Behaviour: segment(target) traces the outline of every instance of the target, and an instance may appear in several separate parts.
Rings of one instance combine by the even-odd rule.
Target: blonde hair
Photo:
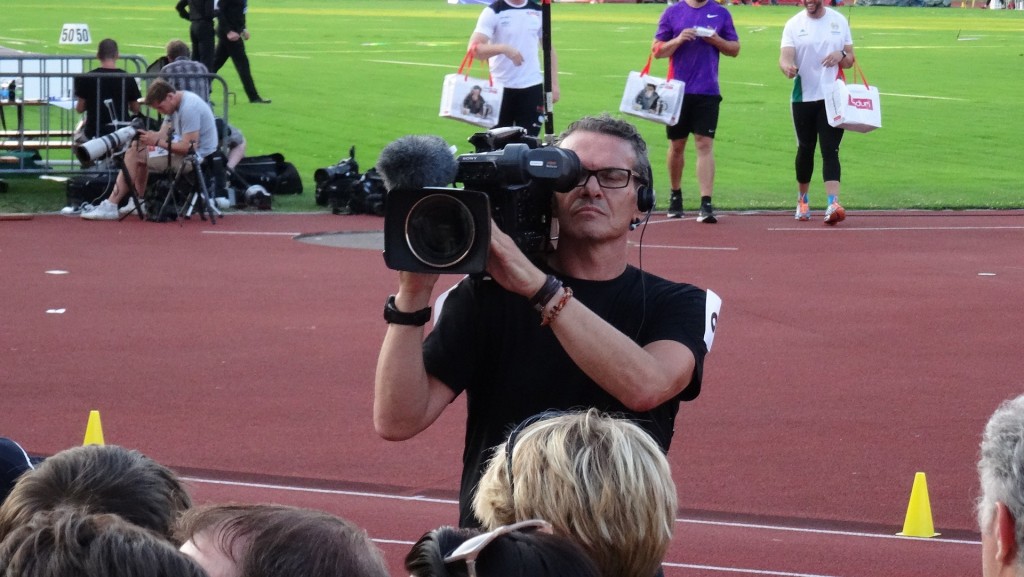
[[[556,532],[573,538],[596,560],[604,577],[651,577],[655,575],[671,541],[677,507],[677,495],[668,462],[657,443],[636,424],[591,409],[585,412],[560,414],[528,425],[495,449],[477,489],[473,506],[476,515],[489,529],[527,519],[540,518],[551,522]],[[506,449],[511,442],[512,459],[507,458]]]

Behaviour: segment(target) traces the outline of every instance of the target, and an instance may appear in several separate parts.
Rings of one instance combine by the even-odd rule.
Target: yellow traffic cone
[[[97,410],[91,410],[89,416],[85,435],[83,445],[105,445],[99,411]]]
[[[934,529],[925,473],[917,472],[915,476],[908,507],[902,532],[896,534],[901,536],[930,538],[939,535]]]

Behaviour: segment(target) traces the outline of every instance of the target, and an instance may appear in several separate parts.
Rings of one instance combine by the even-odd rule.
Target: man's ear
[[[996,502],[996,517],[994,521],[994,536],[996,540],[996,559],[1004,566],[1009,566],[1015,564],[1018,553],[1016,538],[1016,521],[1013,515],[1005,504],[1001,502]]]

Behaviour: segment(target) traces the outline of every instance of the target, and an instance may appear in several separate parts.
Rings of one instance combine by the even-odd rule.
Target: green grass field
[[[995,11],[949,8],[922,9],[847,6],[840,9],[851,21],[858,62],[882,94],[883,128],[868,134],[847,133],[842,146],[844,204],[851,208],[1015,208],[1024,206],[1024,29],[1024,11]],[[274,102],[268,106],[249,105],[243,97],[230,110],[231,120],[247,134],[251,154],[281,152],[300,169],[307,192],[298,198],[278,198],[277,210],[313,210],[313,170],[339,161],[353,144],[362,169],[370,168],[382,147],[397,137],[412,133],[438,134],[468,153],[466,139],[476,128],[437,116],[442,77],[456,70],[481,7],[449,5],[442,0],[252,0],[249,15],[250,41],[247,48],[259,92]],[[795,192],[792,162],[795,144],[789,113],[790,82],[777,69],[781,29],[796,6],[731,6],[742,47],[738,59],[722,58],[721,79],[724,99],[716,144],[716,205],[725,210],[791,209]],[[581,115],[617,110],[627,73],[643,67],[662,4],[553,4],[552,31],[558,54],[562,99],[553,109],[556,132]],[[169,38],[188,38],[188,23],[178,17],[171,4],[133,0],[108,0],[100,5],[82,0],[8,0],[5,5],[0,47],[52,54],[94,53],[99,38],[115,37],[124,54],[140,54],[150,62],[160,56]],[[16,179],[0,201],[0,210],[51,211],[63,206],[63,188],[53,183]],[[667,202],[664,128],[635,118],[650,144],[660,208]],[[62,23],[87,22],[95,43],[86,47],[57,45]],[[688,209],[697,200],[691,149],[683,182]],[[231,63],[219,72],[235,92],[242,91]],[[815,209],[824,204],[818,173],[810,191]],[[664,75],[666,61],[657,61],[653,72]]]

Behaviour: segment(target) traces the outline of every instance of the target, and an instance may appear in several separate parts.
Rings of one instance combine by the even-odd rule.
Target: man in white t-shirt
[[[151,83],[145,98],[146,104],[156,109],[165,119],[160,131],[138,130],[135,140],[128,144],[124,157],[125,166],[130,174],[135,193],[140,197],[145,194],[149,170],[177,169],[183,162],[186,155],[194,152],[199,162],[218,148],[218,136],[214,117],[209,104],[200,97],[188,91],[177,91],[166,81],[158,79]],[[92,210],[82,213],[82,218],[90,220],[115,220],[119,218],[118,204],[129,193],[128,182],[123,171],[121,171],[110,197]],[[150,147],[162,147],[169,153],[161,156],[150,156]],[[126,209],[130,212],[134,207],[133,198]]]
[[[543,123],[546,108],[544,101],[543,72],[540,61],[540,43],[542,39],[542,11],[536,0],[497,0],[483,9],[469,42],[474,58],[488,59],[491,75],[496,83],[505,88],[497,126],[519,126],[525,128],[530,135],[537,136]],[[556,103],[559,98],[559,93],[555,53],[552,47],[552,98]]]
[[[815,148],[819,140],[822,159],[822,175],[828,200],[824,223],[832,226],[845,219],[845,210],[839,203],[841,168],[839,158],[839,149],[844,131],[829,125],[825,108],[826,92],[838,74],[838,67],[851,68],[854,62],[852,35],[846,18],[838,11],[825,7],[823,0],[803,0],[804,10],[792,17],[785,26],[782,37],[779,67],[785,76],[794,80],[792,96],[792,115],[798,143],[795,166],[798,189],[798,200],[795,218],[803,222],[810,219],[808,192],[814,165]]]

